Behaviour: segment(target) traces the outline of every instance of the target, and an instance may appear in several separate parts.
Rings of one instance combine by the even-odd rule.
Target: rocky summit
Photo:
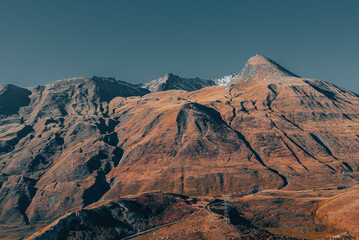
[[[22,88],[10,84],[0,86],[0,238],[9,239],[184,239],[221,239],[224,235],[230,239],[310,239],[335,237],[345,239],[359,237],[359,95],[327,82],[300,77],[268,58],[258,55],[250,58],[242,71],[218,79],[182,78],[171,73],[136,86],[113,78],[94,77],[90,78],[82,77],[51,82],[45,86]]]

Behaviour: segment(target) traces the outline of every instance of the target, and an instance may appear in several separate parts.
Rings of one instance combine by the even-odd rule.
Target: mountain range
[[[338,237],[349,238],[359,236],[359,133],[359,95],[328,82],[300,77],[268,58],[257,55],[249,59],[242,71],[217,79],[183,78],[170,73],[142,84],[135,85],[107,77],[82,77],[51,82],[45,86],[23,88],[9,84],[0,86],[0,238],[17,239],[114,239],[134,237],[141,239],[167,237],[171,239],[218,239],[226,234],[229,239],[265,239],[269,237],[289,239]],[[223,202],[230,203],[229,211]]]

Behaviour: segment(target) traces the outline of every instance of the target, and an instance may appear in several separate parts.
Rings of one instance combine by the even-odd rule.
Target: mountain
[[[105,154],[117,156],[123,151],[115,147],[116,136],[109,130],[114,128],[115,122],[108,117],[108,102],[115,97],[129,97],[135,95],[140,96],[148,93],[147,89],[142,89],[130,84],[110,78],[92,77],[94,78],[78,78],[56,81],[43,86],[34,87],[27,90],[12,86],[12,95],[4,101],[10,105],[14,98],[21,99],[26,96],[28,100],[24,101],[17,115],[2,114],[0,121],[0,187],[0,200],[2,207],[0,211],[0,223],[28,224],[33,218],[37,218],[37,210],[46,212],[46,207],[51,208],[50,215],[54,213],[60,215],[66,209],[60,204],[64,204],[71,208],[88,200],[78,198],[86,198],[86,194],[92,199],[97,197],[90,193],[86,193],[85,189],[78,188],[76,182],[82,180],[89,184],[86,191],[102,183],[95,177],[89,177],[100,160],[104,158]],[[70,199],[66,197],[58,200],[45,190],[51,186],[55,187],[51,193],[65,196],[69,194],[74,194]],[[25,212],[30,203],[36,206],[34,216]],[[49,198],[37,198],[37,194],[50,194]],[[45,180],[51,174],[50,180],[42,185],[41,179]],[[53,198],[52,203],[42,205],[44,201],[49,201]],[[15,107],[10,110],[18,109],[18,101],[15,101]],[[110,162],[106,162],[106,166],[109,166]]]
[[[102,112],[104,111],[97,108],[101,108],[104,102],[108,102],[114,98],[119,96],[123,97],[140,96],[147,94],[148,90],[140,88],[134,85],[132,85],[123,81],[118,81],[113,78],[104,78],[93,76],[95,77],[89,78],[84,77],[61,80],[49,83],[44,87],[39,87],[31,89],[34,95],[38,95],[37,110],[41,111],[50,111],[52,115],[63,116],[77,112],[76,113],[80,114],[90,113],[87,111],[98,112]],[[45,115],[49,113],[42,113]]]
[[[228,195],[239,220],[257,234],[269,234],[302,238],[319,238],[347,234],[357,234],[355,224],[349,224],[347,219],[355,219],[358,204],[354,200],[340,208],[333,207],[347,196],[356,196],[359,177],[359,95],[327,82],[298,77],[269,58],[257,55],[249,59],[241,74],[233,74],[221,80],[203,80],[196,78],[183,78],[170,74],[138,86],[110,78],[77,78],[53,82],[46,85],[25,89],[7,85],[0,88],[0,120],[0,236],[24,237],[37,230],[39,234],[55,234],[58,228],[76,238],[92,237],[106,233],[128,235],[158,226],[148,216],[137,219],[144,222],[140,228],[123,215],[123,208],[128,209],[126,214],[139,214],[122,202],[129,198],[133,201],[142,194],[157,191],[186,195],[201,201],[207,198],[223,200],[222,195]],[[84,223],[83,214],[90,214],[94,219],[110,215],[117,219],[114,226],[104,226],[94,220]],[[161,227],[160,233],[177,234],[182,223],[173,222],[173,227]],[[228,222],[220,226],[237,236],[232,224]],[[191,226],[199,226],[202,219],[194,214]],[[182,201],[167,200],[172,204],[163,206],[170,209]],[[77,226],[69,228],[60,224],[72,222]],[[124,225],[132,231],[118,230]],[[326,215],[333,212],[338,213],[335,217]],[[212,206],[207,206],[201,205],[211,212]],[[224,216],[224,209],[216,211]],[[80,229],[88,229],[88,236]],[[152,201],[163,201],[161,196]],[[168,224],[178,218],[168,219]],[[192,202],[190,207],[199,208]],[[151,217],[157,219],[157,213]]]
[[[216,82],[212,80],[208,80],[197,78],[186,78],[180,77],[170,73],[163,75],[162,77],[151,80],[140,85],[141,87],[149,90],[152,92],[164,91],[171,90],[176,90],[195,91],[205,87],[216,85]]]
[[[162,93],[146,95],[147,102],[130,99],[111,102],[110,107],[122,123],[116,130],[120,136],[118,146],[124,149],[125,156],[121,163],[109,173],[108,177],[117,183],[104,196],[114,196],[118,194],[136,194],[156,188],[166,191],[193,195],[244,194],[270,188],[305,189],[309,187],[355,184],[358,176],[355,170],[358,166],[355,159],[358,153],[357,125],[355,121],[358,117],[358,97],[354,93],[346,91],[326,82],[299,78],[263,57],[255,56],[249,60],[245,68],[229,89],[219,86],[204,88],[193,93],[179,92],[175,98],[174,93]],[[142,121],[134,121],[140,114]],[[136,103],[136,108],[128,109]]]

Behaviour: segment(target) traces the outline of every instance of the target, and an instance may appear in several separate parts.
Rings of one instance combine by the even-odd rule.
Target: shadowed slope
[[[11,84],[8,84],[4,85],[0,85],[0,114],[9,115],[18,113],[20,107],[27,106],[30,102],[29,94],[30,95],[32,94],[29,90],[22,88],[16,86]]]

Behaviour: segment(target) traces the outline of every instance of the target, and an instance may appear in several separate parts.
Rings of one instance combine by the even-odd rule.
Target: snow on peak
[[[213,81],[214,81],[216,85],[222,86],[226,86],[227,85],[234,80],[239,76],[239,73],[232,73],[230,74],[218,79],[214,79]]]

